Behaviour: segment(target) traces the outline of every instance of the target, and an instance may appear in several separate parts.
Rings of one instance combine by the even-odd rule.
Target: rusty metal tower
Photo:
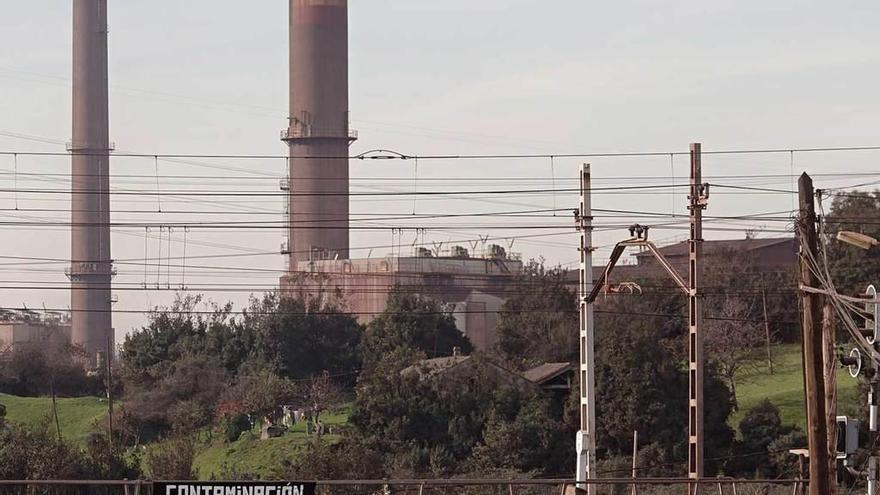
[[[113,344],[113,333],[111,311],[111,280],[114,273],[110,251],[109,156],[111,149],[109,140],[108,91],[108,57],[107,0],[73,0],[73,18],[72,141],[67,145],[71,156],[71,264],[66,272],[71,284],[72,342],[83,346],[92,357]]]
[[[289,145],[289,241],[282,251],[289,256],[289,272],[297,272],[297,263],[303,261],[349,257],[349,166],[347,158],[350,143],[356,139],[356,133],[349,129],[347,0],[290,0],[289,90],[290,94],[288,127],[281,132],[281,139]]]

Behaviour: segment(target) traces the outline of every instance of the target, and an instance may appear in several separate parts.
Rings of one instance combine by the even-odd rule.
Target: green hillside
[[[226,443],[219,439],[207,442],[198,452],[194,464],[198,470],[200,479],[209,479],[212,475],[219,476],[224,467],[240,472],[257,474],[266,477],[270,476],[272,468],[278,465],[280,460],[296,455],[315,436],[309,436],[306,432],[305,423],[299,423],[289,432],[277,438],[259,440],[257,427],[253,433],[244,433],[237,442]],[[349,408],[347,407],[341,410],[321,416],[321,421],[332,430],[344,425],[348,422]],[[337,442],[341,437],[335,434],[324,434],[323,440],[330,442]]]
[[[107,409],[106,400],[98,397],[81,397],[77,398],[57,398],[58,416],[62,434],[65,439],[75,442],[82,442],[89,433],[95,430],[95,424],[106,417]],[[7,406],[7,420],[27,425],[36,425],[42,421],[51,420],[50,426],[54,430],[54,420],[52,416],[52,401],[49,397],[29,398],[0,394],[0,404]]]
[[[805,427],[805,419],[802,362],[800,345],[794,344],[773,346],[774,375],[770,374],[766,363],[752,370],[748,370],[738,375],[737,388],[739,410],[731,418],[731,425],[737,425],[746,411],[765,398],[767,398],[780,409],[783,423]],[[855,407],[862,402],[857,396],[857,380],[851,378],[844,368],[838,371],[838,397],[839,410]]]

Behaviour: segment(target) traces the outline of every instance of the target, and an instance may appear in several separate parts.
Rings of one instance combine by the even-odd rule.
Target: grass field
[[[244,433],[237,442],[226,443],[219,439],[206,443],[198,452],[194,464],[198,471],[200,479],[209,479],[213,475],[219,476],[224,466],[239,472],[256,474],[266,477],[271,475],[272,468],[278,465],[280,460],[294,456],[314,437],[306,434],[306,424],[301,422],[290,431],[280,437],[263,440],[259,440],[259,429],[255,428],[253,434]],[[347,424],[350,408],[346,406],[340,410],[322,415],[320,420],[328,427],[335,428]],[[323,440],[331,442],[338,441],[341,437],[335,434],[324,434]]]
[[[57,402],[59,422],[63,437],[67,440],[80,443],[95,429],[94,424],[106,417],[107,409],[106,401],[97,397],[82,397],[78,398],[58,398]],[[54,418],[52,418],[52,403],[50,398],[41,397],[37,398],[29,398],[0,394],[0,404],[7,406],[7,420],[27,425],[36,425],[42,421],[51,420],[50,427],[54,432]]]
[[[805,419],[803,381],[800,344],[787,344],[773,347],[772,351],[774,366],[774,375],[770,374],[766,363],[753,370],[742,373],[737,379],[737,391],[739,410],[731,418],[731,425],[737,425],[747,410],[766,398],[779,408],[784,424],[792,424],[805,428]],[[849,376],[846,370],[842,369],[838,372],[839,411],[862,402],[857,399],[857,381]]]

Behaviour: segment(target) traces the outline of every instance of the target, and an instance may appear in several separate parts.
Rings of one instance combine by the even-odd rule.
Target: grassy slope
[[[94,428],[95,422],[101,420],[106,416],[107,408],[106,402],[96,397],[82,397],[78,398],[57,398],[59,422],[64,439],[81,443]],[[36,425],[48,418],[51,420],[50,427],[54,432],[54,420],[51,416],[52,410],[52,403],[50,398],[26,398],[0,394],[0,404],[7,406],[7,420],[27,425]]]
[[[805,424],[802,366],[801,361],[801,349],[798,344],[777,345],[772,349],[774,364],[774,374],[770,376],[767,364],[762,362],[760,368],[741,373],[737,382],[737,394],[740,408],[731,418],[731,425],[737,425],[747,410],[766,398],[779,408],[782,416],[783,423],[797,425],[803,428]],[[859,402],[856,394],[857,381],[849,376],[846,370],[840,369],[838,375],[839,409],[844,409]]]
[[[228,468],[234,468],[237,472],[253,473],[266,477],[270,476],[272,468],[278,465],[280,460],[293,456],[313,438],[306,434],[305,423],[299,423],[293,430],[277,438],[259,440],[257,427],[252,434],[243,434],[239,440],[228,444],[219,439],[212,440],[198,452],[194,463],[201,479],[208,479],[213,475],[219,476],[224,463]],[[349,411],[346,407],[339,411],[322,415],[321,420],[326,426],[335,427],[347,424]],[[324,440],[332,442],[340,440],[338,435],[324,435]]]

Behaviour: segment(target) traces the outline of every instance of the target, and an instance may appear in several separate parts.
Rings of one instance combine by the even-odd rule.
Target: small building
[[[545,363],[532,368],[521,373],[507,368],[484,357],[467,356],[461,355],[456,352],[451,356],[426,359],[401,371],[401,375],[405,377],[418,376],[419,379],[431,379],[439,377],[466,377],[473,374],[477,366],[485,366],[489,371],[489,378],[496,383],[524,388],[540,389],[563,401],[570,391],[574,380],[575,368],[573,364],[565,362]]]
[[[545,363],[530,369],[522,373],[523,377],[545,390],[552,391],[565,391],[566,393],[571,389],[574,378],[575,368],[572,363],[564,362],[559,362],[555,363]]]

